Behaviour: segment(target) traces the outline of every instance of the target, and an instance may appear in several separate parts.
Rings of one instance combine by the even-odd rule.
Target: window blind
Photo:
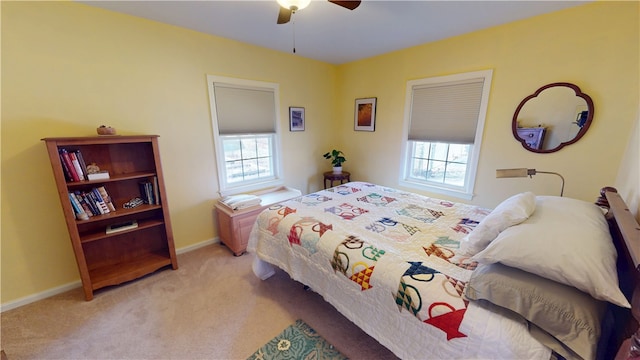
[[[473,144],[474,142],[482,96],[484,79],[480,78],[452,83],[425,85],[416,85],[413,89],[409,134],[407,139],[415,141],[425,141],[467,144]]]
[[[247,88],[240,88],[225,84],[214,83],[215,101],[218,124],[219,134],[224,135],[252,134],[261,133],[275,133],[275,99],[273,90],[269,89]]]

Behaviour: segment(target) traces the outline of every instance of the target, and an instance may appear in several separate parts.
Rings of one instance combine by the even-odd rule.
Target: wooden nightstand
[[[339,181],[341,185],[342,184],[346,182],[350,182],[350,173],[344,171],[340,173],[328,172],[323,173],[324,179],[324,188],[327,189],[327,181],[331,182],[329,187],[333,187],[334,180],[335,181]]]
[[[218,230],[218,234],[221,242],[231,250],[235,256],[241,256],[246,250],[250,233],[257,217],[263,210],[274,204],[301,196],[300,190],[284,187],[277,188],[253,194],[258,196],[262,200],[260,205],[238,210],[233,210],[219,201],[215,206],[215,211],[217,216]]]

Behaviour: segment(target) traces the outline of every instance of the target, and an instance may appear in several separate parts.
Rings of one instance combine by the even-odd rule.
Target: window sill
[[[220,196],[224,196],[233,195],[261,190],[285,185],[284,184],[284,181],[280,179],[275,179],[273,180],[253,183],[239,186],[231,187],[224,189],[219,190]]]
[[[429,185],[422,183],[412,181],[404,180],[400,180],[399,185],[409,188],[423,191],[428,192],[435,193],[466,200],[472,200],[474,195],[470,193],[459,190]]]

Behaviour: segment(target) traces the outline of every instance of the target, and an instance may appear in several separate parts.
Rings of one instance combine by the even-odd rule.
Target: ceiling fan
[[[280,5],[280,9],[277,20],[277,24],[284,24],[289,22],[293,13],[304,8],[309,5],[311,0],[277,0],[278,4]],[[353,10],[359,6],[361,2],[360,0],[349,0],[343,1],[331,0],[327,0],[332,3],[348,9]]]

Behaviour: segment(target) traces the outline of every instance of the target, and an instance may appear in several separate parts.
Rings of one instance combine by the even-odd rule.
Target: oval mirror
[[[513,117],[512,126],[513,135],[522,145],[527,150],[538,153],[549,153],[557,151],[564,147],[577,141],[586,133],[592,121],[594,109],[592,99],[581,91],[579,87],[570,83],[553,83],[543,86],[531,95],[527,96],[518,106]]]

